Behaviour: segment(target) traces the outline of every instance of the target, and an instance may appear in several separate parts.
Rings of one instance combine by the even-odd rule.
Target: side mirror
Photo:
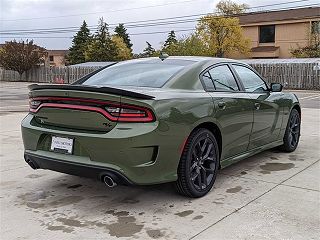
[[[270,88],[271,91],[274,92],[281,92],[283,88],[282,84],[278,83],[271,83]]]

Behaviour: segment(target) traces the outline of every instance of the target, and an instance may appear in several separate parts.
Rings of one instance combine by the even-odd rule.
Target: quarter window
[[[239,91],[239,88],[233,75],[231,71],[227,65],[222,65],[213,68],[209,70],[209,73],[213,83],[215,90],[222,91]]]
[[[204,85],[205,85],[206,89],[206,90],[211,91],[215,90],[215,88],[213,84],[213,82],[209,73],[210,72],[205,72],[207,73],[204,73],[202,77]]]
[[[268,25],[264,26],[260,26],[259,31],[259,42],[262,43],[274,43],[275,41],[275,25]]]
[[[249,92],[262,92],[267,90],[267,87],[264,81],[254,72],[248,68],[243,66],[237,65],[235,65],[233,66],[243,84],[246,91]]]

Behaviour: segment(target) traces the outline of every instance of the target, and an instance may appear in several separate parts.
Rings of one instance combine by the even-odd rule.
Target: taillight
[[[151,122],[155,121],[155,117],[153,113],[149,108],[145,107],[127,104],[120,104],[118,103],[92,99],[71,98],[55,97],[40,97],[36,98],[29,98],[29,104],[30,108],[29,111],[35,113],[39,111],[42,107],[51,108],[73,109],[75,110],[92,111],[97,112],[103,115],[111,121],[126,122]]]
[[[31,98],[29,100],[29,105],[30,109],[36,109],[40,106],[41,102],[42,101],[35,100]]]
[[[112,116],[117,118],[119,122],[151,122],[155,120],[154,116],[151,110],[147,108],[140,107],[131,105],[121,105],[120,107],[110,106],[105,107],[105,108],[109,114],[110,113]]]

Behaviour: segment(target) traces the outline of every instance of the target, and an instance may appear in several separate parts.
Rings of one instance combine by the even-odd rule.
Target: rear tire
[[[215,181],[219,164],[219,150],[217,142],[213,134],[209,130],[201,128],[192,132],[187,141],[184,147],[178,168],[178,179],[176,182],[176,188],[179,194],[190,197],[197,198],[201,197],[207,194],[211,189]]]
[[[297,147],[299,142],[300,136],[300,127],[301,123],[300,116],[299,112],[295,109],[292,109],[292,110],[289,117],[285,133],[283,140],[283,145],[281,146],[280,147],[281,150],[287,152],[294,152]]]

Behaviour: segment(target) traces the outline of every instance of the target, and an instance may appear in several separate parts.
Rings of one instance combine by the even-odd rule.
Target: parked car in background
[[[34,169],[48,169],[70,174],[97,178],[112,187],[118,184],[135,184],[139,185],[175,182],[178,192],[189,197],[201,197],[208,193],[214,184],[218,170],[238,161],[270,148],[278,147],[287,152],[294,151],[298,145],[300,134],[301,111],[298,99],[294,94],[283,92],[281,84],[275,83],[268,86],[255,70],[241,62],[229,59],[202,57],[168,57],[131,60],[111,65],[91,74],[70,85],[30,85],[30,112],[22,122],[22,134],[25,150],[25,160]]]

